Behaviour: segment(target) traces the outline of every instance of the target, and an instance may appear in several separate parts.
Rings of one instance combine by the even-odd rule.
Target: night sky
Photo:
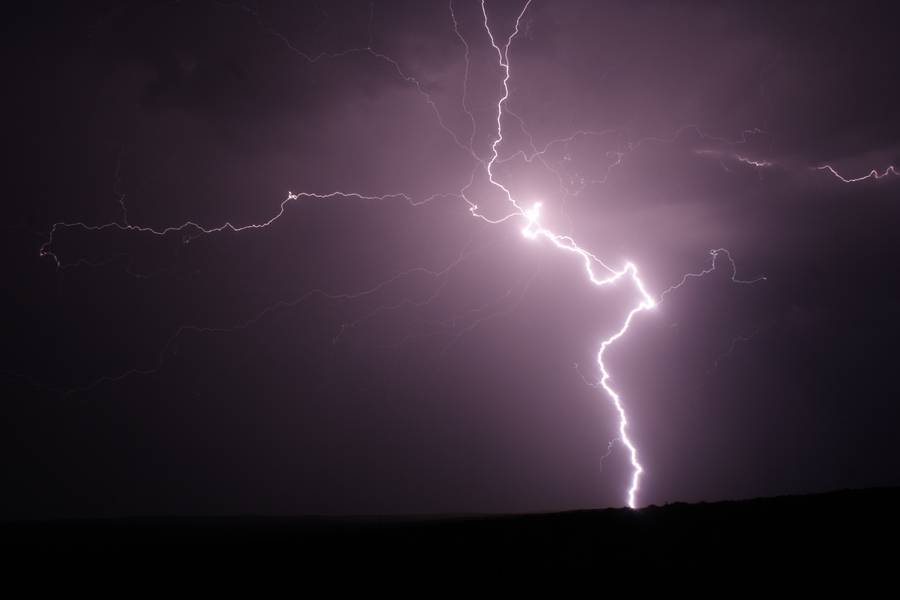
[[[512,207],[487,177],[504,75],[476,0],[455,0],[456,34],[448,1],[248,2],[43,3],[11,9],[4,23],[6,177],[4,208],[0,449],[3,478],[0,518],[152,514],[440,513],[561,510],[625,505],[631,469],[610,398],[597,384],[599,343],[616,332],[640,298],[630,280],[595,288],[574,254],[523,236],[521,214],[495,225]],[[716,500],[900,484],[900,406],[896,394],[900,236],[900,131],[897,18],[890,2],[613,2],[532,0],[509,47],[510,80],[493,174],[524,207],[542,201],[540,222],[619,270],[631,260],[652,296],[711,266],[710,249],[727,248],[706,277],[690,277],[654,309],[639,313],[605,357],[644,470],[637,504]],[[486,0],[488,24],[501,45],[513,32],[523,1]]]

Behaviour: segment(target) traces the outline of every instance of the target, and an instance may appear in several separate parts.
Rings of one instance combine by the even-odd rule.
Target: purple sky
[[[21,8],[7,23],[9,95],[4,100],[11,143],[4,219],[3,517],[183,513],[405,513],[405,512],[536,511],[624,505],[630,472],[626,450],[617,437],[617,414],[601,389],[594,357],[640,298],[628,282],[602,288],[591,286],[577,258],[545,241],[524,239],[521,218],[497,224],[473,218],[461,191],[493,220],[510,212],[483,167],[495,138],[503,76],[477,1],[456,0],[459,33],[469,45],[468,85],[464,44],[454,31],[448,2],[228,2],[79,3],[78,7]],[[636,264],[652,295],[711,265],[709,249],[728,248],[737,266],[736,278],[768,278],[753,285],[734,284],[728,260],[707,277],[689,280],[654,310],[637,315],[628,333],[606,353],[613,386],[620,392],[644,469],[640,505],[900,484],[900,410],[894,396],[900,252],[900,103],[891,3],[531,2],[510,48],[510,91],[493,175],[525,206],[542,202],[541,225],[572,238],[614,268]],[[503,41],[511,34],[523,2],[487,0],[492,33]],[[161,236],[125,225],[162,230],[189,222],[238,228],[279,217],[265,228],[205,234],[190,226]],[[849,183],[815,167],[830,164],[847,180],[877,170],[885,176]],[[288,193],[356,193],[285,201]]]

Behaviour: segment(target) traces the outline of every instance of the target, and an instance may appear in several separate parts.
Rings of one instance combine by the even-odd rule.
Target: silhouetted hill
[[[420,568],[457,573],[470,570],[527,572],[531,568],[610,570],[638,566],[650,575],[657,569],[723,568],[748,572],[779,570],[789,572],[802,565],[824,575],[856,569],[892,572],[897,563],[899,489],[878,489],[728,502],[669,505],[638,510],[610,509],[544,514],[418,518],[259,517],[203,518],[172,517],[21,522],[0,524],[0,545],[19,558],[47,565],[60,558],[105,565],[112,561],[139,564],[162,559],[181,563],[253,566],[291,565],[294,570],[354,572],[357,567],[404,572]]]

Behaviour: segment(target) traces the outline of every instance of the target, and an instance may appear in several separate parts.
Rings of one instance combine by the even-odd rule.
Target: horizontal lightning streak
[[[841,181],[845,183],[855,183],[870,179],[879,180],[887,177],[891,175],[900,176],[900,171],[892,165],[880,172],[874,169],[865,175],[859,177],[851,178],[846,177],[841,174],[834,168],[830,165],[816,166],[816,170],[828,172]]]
[[[350,198],[369,201],[384,201],[402,199],[412,206],[420,206],[441,198],[459,198],[459,194],[439,193],[417,200],[404,193],[392,193],[379,196],[337,191],[323,194],[310,192],[293,193],[289,192],[274,215],[265,221],[237,226],[228,221],[218,226],[206,227],[192,220],[187,221],[179,225],[162,228],[134,225],[127,223],[111,222],[100,225],[90,225],[84,222],[58,222],[53,224],[47,240],[39,249],[39,256],[52,258],[58,266],[64,266],[57,255],[51,250],[55,235],[60,229],[77,228],[91,232],[114,230],[145,233],[161,237],[174,233],[193,232],[195,236],[186,238],[186,242],[200,236],[227,231],[238,233],[243,231],[264,229],[272,225],[284,215],[288,204],[303,198],[317,199]]]
[[[504,108],[510,94],[508,85],[510,77],[509,49],[513,39],[518,35],[521,20],[532,1],[527,0],[517,18],[514,29],[501,49],[490,27],[486,7],[486,0],[481,0],[481,6],[484,26],[503,72],[503,93],[497,104],[496,135],[491,145],[491,157],[486,166],[489,181],[503,193],[507,201],[514,209],[514,213],[493,222],[500,222],[517,217],[526,220],[522,232],[527,239],[545,239],[559,249],[576,255],[581,261],[588,281],[597,287],[612,284],[626,276],[640,295],[640,301],[628,313],[620,329],[602,341],[596,358],[601,374],[600,384],[610,398],[618,416],[618,438],[627,450],[632,472],[630,484],[627,490],[627,505],[634,509],[638,504],[637,496],[644,468],[640,462],[637,448],[628,434],[628,418],[621,396],[611,385],[612,377],[604,361],[605,354],[614,343],[625,335],[637,314],[655,308],[667,293],[679,288],[690,278],[703,276],[715,270],[718,257],[724,253],[732,267],[732,281],[736,283],[753,283],[766,279],[761,277],[749,282],[736,279],[734,262],[726,249],[711,250],[712,265],[698,274],[686,274],[679,283],[664,291],[657,300],[650,295],[634,264],[628,261],[620,271],[612,268],[590,252],[578,245],[572,237],[555,233],[539,224],[541,202],[525,209],[514,199],[511,190],[495,178],[493,167],[500,161],[498,148],[503,141],[503,126]],[[577,132],[569,137],[549,142],[541,152],[536,150],[533,138],[518,115],[513,115],[529,138],[534,153],[530,156],[522,155],[528,162],[543,155],[552,144],[569,142],[580,135],[604,135],[610,132]],[[724,143],[735,144],[747,143],[749,136],[764,133],[758,129],[744,131],[740,140],[735,141],[713,138]],[[694,125],[677,130],[673,139],[692,127],[702,137],[707,137]],[[630,150],[644,143],[658,138],[646,138],[630,145]],[[604,269],[605,274],[600,276],[593,270],[596,263]],[[620,164],[624,153],[619,153],[613,166]],[[481,216],[473,205],[472,211],[475,216]]]

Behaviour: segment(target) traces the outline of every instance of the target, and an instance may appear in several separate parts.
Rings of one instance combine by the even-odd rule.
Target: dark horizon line
[[[392,523],[448,522],[452,521],[566,515],[610,512],[624,514],[653,512],[673,508],[708,507],[721,507],[759,503],[780,503],[793,500],[807,500],[819,498],[873,494],[900,494],[900,486],[885,485],[880,486],[853,488],[837,488],[824,491],[724,499],[719,500],[675,501],[632,508],[625,506],[616,506],[538,511],[456,512],[416,513],[296,513],[233,513],[211,514],[172,513],[105,516],[29,517],[9,519],[0,516],[0,527],[12,525],[35,525],[101,523],[119,523],[148,524],[165,520],[178,521],[195,521],[240,520],[261,522],[279,520],[364,524],[381,522]]]

